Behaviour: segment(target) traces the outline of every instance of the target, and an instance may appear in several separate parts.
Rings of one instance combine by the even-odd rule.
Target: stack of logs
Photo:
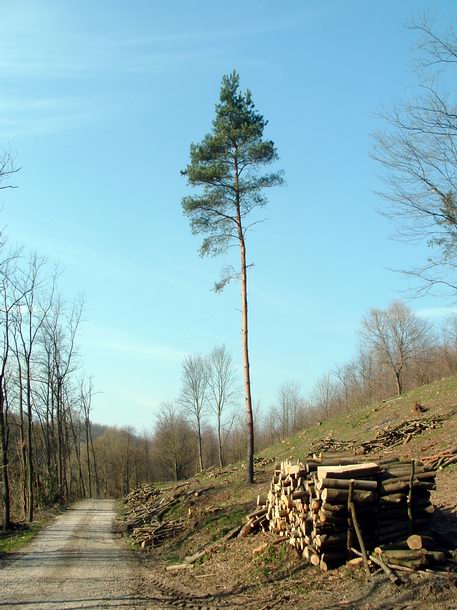
[[[382,462],[354,461],[354,457],[316,459],[294,465],[287,461],[276,466],[273,478],[266,502],[262,505],[260,498],[256,516],[251,515],[251,530],[258,526],[285,537],[311,564],[318,565],[324,570],[339,566],[355,554],[363,557],[366,565],[369,557],[369,551],[378,548],[381,552],[393,550],[392,543],[405,540],[411,535],[429,531],[434,506],[430,503],[430,493],[435,487],[435,472],[418,461],[403,461],[396,459]],[[400,546],[397,550],[407,550]]]

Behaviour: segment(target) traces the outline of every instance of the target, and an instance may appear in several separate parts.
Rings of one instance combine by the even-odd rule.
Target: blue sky
[[[86,372],[93,375],[98,394],[94,403],[94,419],[105,423],[150,428],[158,404],[179,394],[182,358],[189,353],[205,353],[224,342],[240,365],[239,286],[232,285],[220,296],[210,290],[227,260],[198,258],[199,239],[192,236],[179,203],[189,190],[179,172],[188,163],[189,143],[199,141],[210,128],[222,75],[235,69],[240,73],[242,88],[250,87],[257,107],[269,121],[265,135],[276,142],[287,185],[268,193],[267,221],[257,226],[249,238],[250,255],[255,264],[250,277],[251,347],[254,400],[268,407],[283,380],[299,380],[307,393],[319,376],[355,353],[359,320],[370,306],[385,306],[407,287],[404,277],[387,270],[421,263],[427,251],[389,240],[394,228],[376,211],[384,205],[374,192],[380,188],[376,165],[369,155],[372,132],[383,125],[376,114],[393,103],[414,93],[417,79],[412,67],[416,37],[404,24],[427,11],[440,28],[456,22],[457,6],[453,2],[411,1],[261,1],[221,3],[201,1],[61,1],[4,2],[0,24],[0,146],[17,150],[18,190],[1,192],[2,222],[11,238],[63,265],[62,290],[69,299],[82,292],[86,299],[86,320],[80,340]],[[442,316],[448,303],[435,297],[411,301],[414,310]]]

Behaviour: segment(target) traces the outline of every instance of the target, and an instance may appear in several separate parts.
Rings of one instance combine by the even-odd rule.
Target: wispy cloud
[[[72,111],[69,107],[58,114],[51,111],[51,105],[47,104],[39,105],[39,102],[35,107],[33,100],[29,100],[28,105],[24,104],[24,110],[9,113],[0,109],[0,138],[5,141],[20,137],[54,133],[59,131],[77,127],[83,122],[92,119],[92,115],[82,110],[78,111]],[[18,105],[25,102],[22,100],[18,100]]]
[[[0,60],[0,74],[6,76],[38,78],[45,76],[52,78],[90,77],[105,72],[119,72],[163,70],[204,58],[213,57],[223,43],[256,37],[300,27],[316,15],[316,11],[306,10],[300,15],[287,16],[274,20],[267,18],[241,25],[230,25],[202,30],[188,28],[132,35],[126,30],[110,33],[92,34],[82,31],[72,31],[67,27],[72,10],[56,12],[34,11],[30,5],[23,4],[24,10],[13,12],[0,28],[1,49]],[[26,11],[29,18],[25,18]]]
[[[444,318],[452,314],[457,314],[457,306],[444,306],[440,307],[433,307],[420,309],[415,311],[416,315],[421,318],[432,319],[439,319]]]
[[[185,350],[182,350],[168,346],[146,342],[131,334],[121,332],[117,329],[87,323],[84,331],[81,337],[81,343],[83,347],[93,348],[107,352],[131,356],[163,362],[181,362],[186,354]]]
[[[9,98],[0,102],[0,139],[11,139],[15,137],[56,132],[72,128],[95,117],[101,107],[105,116],[107,104],[101,102],[85,105],[81,99],[54,99],[51,92],[62,89],[62,83],[68,84],[76,81],[85,98],[93,100],[101,88],[93,87],[94,79],[101,81],[139,74],[161,74],[199,62],[215,62],[226,49],[226,45],[301,26],[315,16],[315,11],[306,10],[300,15],[288,16],[274,21],[267,16],[245,24],[230,24],[204,30],[179,26],[168,31],[154,31],[153,24],[149,32],[140,21],[135,29],[123,25],[121,11],[117,30],[91,32],[77,26],[71,27],[72,22],[78,23],[79,9],[64,3],[36,5],[18,0],[3,11],[0,23],[0,77],[3,97],[9,93]],[[35,86],[50,94],[49,99],[31,94]],[[86,80],[89,86],[80,85]]]
[[[64,242],[34,233],[20,233],[9,231],[10,241],[20,244],[25,243],[33,250],[39,251],[42,255],[48,257],[50,261],[70,271],[76,271],[87,277],[108,280],[115,280],[117,285],[127,287],[142,285],[155,285],[159,287],[165,287],[183,299],[199,304],[205,304],[205,298],[195,290],[195,277],[203,278],[210,287],[214,278],[203,267],[195,268],[195,266],[181,267],[168,260],[166,265],[143,266],[134,261],[106,249],[77,245],[77,235],[74,241],[68,239]]]

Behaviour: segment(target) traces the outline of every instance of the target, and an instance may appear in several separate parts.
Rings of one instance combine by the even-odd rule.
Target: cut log
[[[348,490],[350,484],[350,480],[346,479],[328,478],[327,477],[319,481],[318,480],[316,487],[320,490],[324,488],[328,488]],[[378,486],[377,481],[355,480],[354,485],[354,490],[361,490],[376,491]]]
[[[414,534],[409,536],[406,542],[408,547],[409,548],[414,550],[423,549],[421,548],[428,549],[432,549],[437,545],[432,537],[423,535]]]
[[[425,472],[416,474],[414,478],[419,481],[432,481],[436,478],[436,474],[433,470],[429,472]],[[400,481],[409,481],[410,477],[410,474],[406,474],[404,475],[391,477],[382,480],[382,485],[386,485]]]
[[[325,478],[353,479],[358,478],[362,479],[366,475],[374,475],[379,472],[379,465],[373,461],[368,463],[358,464],[352,464],[340,466],[318,466],[317,471],[318,480],[322,480]]]
[[[393,561],[394,559],[405,560],[415,559],[419,559],[426,556],[427,551],[424,549],[413,550],[409,549],[386,549],[382,550],[381,554],[387,558],[389,562]]]
[[[348,490],[344,489],[338,489],[326,488],[321,491],[321,498],[322,502],[334,503],[337,504],[347,502],[348,496]],[[358,504],[375,502],[377,498],[377,494],[373,491],[355,490],[353,501]]]
[[[394,482],[387,484],[385,482],[380,484],[379,489],[380,495],[386,495],[394,493],[406,493],[409,489],[409,480],[395,480]],[[418,481],[416,480],[413,484],[414,492],[431,491],[436,489],[436,484],[434,483],[423,481]]]

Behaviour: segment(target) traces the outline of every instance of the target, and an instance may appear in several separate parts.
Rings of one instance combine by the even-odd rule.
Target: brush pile
[[[428,456],[422,458],[422,460],[427,466],[436,470],[441,469],[452,464],[457,463],[457,447],[452,448],[454,449],[445,450],[436,454]]]
[[[338,440],[329,436],[317,442],[313,447],[314,453],[329,452],[355,452],[359,445],[358,445],[356,441],[350,441]]]
[[[276,465],[268,496],[263,506],[259,497],[256,519],[261,527],[288,539],[289,543],[309,562],[325,570],[341,565],[355,556],[363,558],[367,570],[371,552],[376,549],[377,561],[384,563],[383,554],[387,553],[388,564],[397,550],[402,552],[397,556],[403,565],[409,564],[414,569],[446,559],[437,549],[427,550],[409,548],[406,541],[413,535],[423,535],[429,532],[434,509],[430,500],[430,493],[435,487],[435,472],[418,461],[402,461],[398,459],[376,462],[357,460],[352,456],[311,459],[303,463],[291,464],[288,460]],[[419,550],[420,562],[415,552]]]
[[[377,435],[375,439],[361,443],[361,447],[364,453],[374,452],[389,447],[393,447],[406,444],[415,436],[419,435],[426,431],[435,429],[441,426],[443,421],[441,417],[430,417],[405,421],[395,426],[384,427]]]
[[[150,546],[158,546],[170,538],[174,537],[183,530],[185,526],[181,520],[170,520],[165,522],[151,521],[149,525],[134,528],[131,533],[131,538],[143,549]]]
[[[171,490],[161,489],[151,485],[143,485],[134,489],[124,498],[125,506],[121,520],[117,522],[117,529],[121,531],[127,531],[135,542],[143,548],[160,545],[168,538],[173,537],[183,529],[182,521],[165,519],[165,515],[172,507],[176,505],[185,494],[185,489],[177,487]]]
[[[166,516],[168,512],[179,504],[186,503],[186,507],[190,507],[194,499],[213,489],[213,486],[196,489],[190,487],[190,483],[181,483],[171,487],[161,488],[148,484],[140,486],[132,490],[124,499],[124,508],[122,516],[115,524],[117,531],[128,532],[134,541],[143,548],[159,546],[168,539],[176,536],[186,527],[181,519],[171,519]]]

